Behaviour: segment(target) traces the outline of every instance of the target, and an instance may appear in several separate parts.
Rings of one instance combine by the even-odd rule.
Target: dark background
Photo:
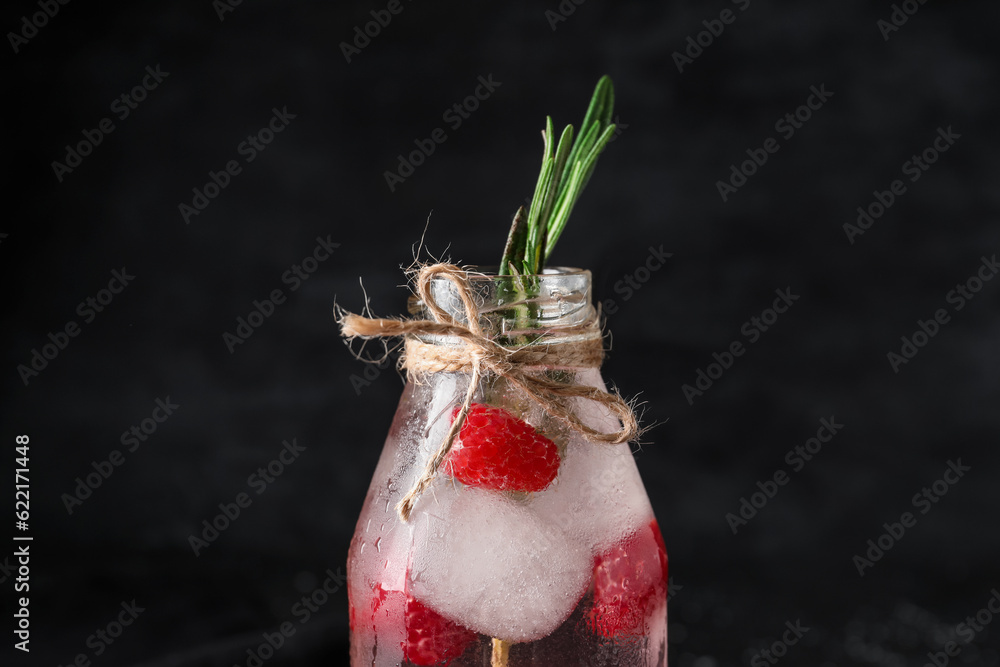
[[[606,151],[553,260],[593,270],[595,298],[617,300],[606,324],[615,336],[604,377],[645,401],[644,423],[658,424],[636,455],[671,556],[670,661],[680,667],[742,666],[798,619],[811,630],[781,661],[788,665],[923,665],[1000,586],[997,484],[1000,383],[1000,283],[991,281],[959,312],[945,298],[999,250],[997,2],[928,2],[886,41],[876,23],[894,11],[889,1],[716,3],[584,2],[553,29],[547,15],[558,3],[410,3],[348,64],[339,46],[387,3],[244,2],[222,16],[203,2],[67,4],[6,62],[5,208],[0,255],[4,286],[3,471],[13,466],[15,434],[31,437],[31,656],[10,651],[3,664],[68,665],[132,598],[145,610],[93,665],[245,665],[247,650],[292,616],[294,603],[346,565],[347,545],[402,385],[391,367],[360,384],[365,368],[339,340],[331,306],[363,307],[362,279],[374,313],[390,316],[405,311],[404,275],[427,219],[426,249],[468,264],[496,264],[512,213],[535,187],[544,119],[577,124],[600,74],[614,77],[621,133]],[[343,587],[265,664],[346,665],[347,599]],[[293,437],[307,450],[197,558],[187,540]],[[845,428],[735,536],[725,519],[830,416]],[[861,578],[852,560],[959,457],[972,470]],[[801,298],[691,406],[680,389],[710,363],[786,287]],[[121,445],[118,438],[167,397],[181,407],[70,515],[61,497]],[[276,287],[289,298],[231,355],[221,337]],[[885,357],[940,307],[952,318],[897,374]],[[908,190],[852,245],[842,227],[899,177]],[[439,126],[449,138],[392,192],[382,174]],[[917,182],[906,181],[900,166],[949,126],[962,137]],[[781,148],[724,203],[715,184],[772,136]],[[728,7],[737,19],[681,73],[670,56]],[[177,209],[233,158],[243,171],[187,225]],[[16,370],[72,319],[82,330],[26,387]],[[116,128],[60,183],[51,166],[106,116]],[[296,116],[252,163],[243,163],[237,145],[267,124],[276,106]],[[87,325],[75,309],[123,267],[136,279]],[[298,290],[292,292],[281,274],[313,252],[318,235],[341,245]],[[773,125],[822,84],[834,95],[788,140]],[[490,73],[501,86],[455,131],[441,117]],[[170,74],[125,120],[109,109],[156,64]],[[988,625],[950,664],[997,665],[999,628]],[[660,246],[674,255],[628,299],[614,287]],[[21,0],[7,7],[3,31],[16,31],[38,5]],[[3,634],[8,652],[15,594],[4,574]]]

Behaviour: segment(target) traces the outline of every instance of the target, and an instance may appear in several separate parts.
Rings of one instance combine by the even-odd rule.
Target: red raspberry
[[[446,619],[408,594],[406,609],[407,640],[404,649],[404,656],[415,665],[425,666],[432,665],[446,665],[463,653],[468,645],[477,639],[477,633]]]
[[[595,560],[594,583],[594,602],[587,618],[588,627],[601,637],[633,636],[642,634],[647,616],[666,588],[668,565],[666,550],[658,524],[655,519],[646,527],[642,528],[623,543],[598,556]]]
[[[476,640],[478,634],[447,619],[403,591],[387,591],[378,585],[370,602],[371,626],[376,634],[387,625],[404,625],[406,632],[402,647],[405,660],[417,666],[445,666],[463,653],[470,643]],[[363,613],[351,607],[352,631],[358,616],[364,618]]]
[[[483,404],[472,404],[454,445],[443,464],[445,472],[467,485],[501,491],[537,492],[547,487],[556,478],[560,461],[558,449],[554,442],[538,433],[532,426],[500,408]]]

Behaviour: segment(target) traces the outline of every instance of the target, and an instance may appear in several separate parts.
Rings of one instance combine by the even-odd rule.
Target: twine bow
[[[490,339],[483,331],[479,322],[479,311],[467,273],[455,265],[441,263],[422,267],[417,274],[416,292],[435,320],[371,318],[345,312],[340,319],[341,332],[347,339],[403,336],[407,341],[401,366],[413,373],[472,369],[467,393],[447,434],[416,483],[396,507],[401,519],[406,523],[418,496],[427,489],[450,450],[466,418],[480,379],[484,373],[493,373],[521,389],[549,414],[594,443],[619,444],[638,437],[640,430],[635,414],[620,395],[584,385],[562,383],[528,371],[532,367],[544,366],[583,367],[599,367],[603,357],[600,330],[596,325],[590,325],[580,342],[566,342],[551,347],[544,344],[532,344],[509,349]],[[603,433],[584,424],[560,399],[575,397],[595,401],[610,410],[621,421],[621,428],[611,433]],[[461,324],[437,304],[431,292],[431,280],[436,277],[446,278],[455,286],[465,311],[467,324]],[[461,340],[462,345],[451,347],[427,344],[419,340],[420,335],[450,336]]]

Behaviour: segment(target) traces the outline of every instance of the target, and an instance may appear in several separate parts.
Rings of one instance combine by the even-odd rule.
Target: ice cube
[[[570,439],[556,479],[547,489],[533,495],[529,505],[546,521],[557,525],[574,538],[591,546],[596,555],[653,520],[653,512],[628,443],[613,445],[592,442],[575,433]],[[619,422],[608,409],[596,402],[574,398],[576,415],[587,425],[601,432],[609,433],[619,428]],[[584,373],[578,381],[605,389],[598,372],[593,378]]]
[[[495,491],[465,487],[451,480],[436,484],[420,498],[413,514],[414,544],[410,575],[412,594],[444,616],[481,634],[514,642],[534,641],[550,634],[571,614],[592,578],[593,560],[586,546],[571,540],[559,528],[544,521],[524,503]]]

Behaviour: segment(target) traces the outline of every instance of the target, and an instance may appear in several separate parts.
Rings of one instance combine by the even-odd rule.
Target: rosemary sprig
[[[529,300],[539,292],[537,278],[560,236],[575,205],[591,176],[599,156],[613,135],[616,126],[610,122],[614,104],[614,94],[612,80],[606,74],[598,81],[579,132],[574,138],[574,128],[570,124],[564,128],[556,145],[552,117],[546,116],[546,128],[542,131],[543,145],[542,166],[531,203],[526,214],[523,206],[517,210],[511,225],[498,273],[502,276],[513,276],[512,280],[497,280],[503,301],[512,296],[517,330],[522,331],[515,337],[518,345],[529,345],[538,337],[524,330],[537,315],[537,304]],[[493,637],[491,667],[508,667],[510,642]]]
[[[525,242],[527,234],[527,219],[523,205],[518,210],[514,217],[505,247],[500,270],[500,275],[510,274],[510,268],[522,266],[524,258]]]
[[[546,127],[543,131],[543,154],[542,167],[526,218],[522,207],[516,215],[510,231],[499,271],[500,275],[531,275],[540,273],[548,259],[576,203],[590,179],[599,156],[614,134],[615,125],[610,122],[614,105],[613,82],[607,74],[598,81],[579,132],[574,138],[574,127],[567,124],[555,145],[552,118],[546,117]]]

